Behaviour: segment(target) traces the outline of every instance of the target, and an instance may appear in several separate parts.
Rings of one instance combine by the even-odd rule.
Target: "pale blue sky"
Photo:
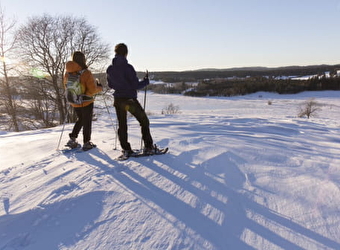
[[[122,42],[126,43],[129,48],[128,60],[135,66],[136,70],[162,71],[169,70],[193,70],[203,68],[223,68],[257,66],[273,67],[295,65],[340,64],[340,0],[184,0],[60,0],[56,1],[36,0],[0,0],[2,6],[7,16],[15,16],[21,24],[30,16],[42,15],[43,13],[56,14],[69,14],[86,18],[88,22],[96,27],[103,41],[113,45]]]

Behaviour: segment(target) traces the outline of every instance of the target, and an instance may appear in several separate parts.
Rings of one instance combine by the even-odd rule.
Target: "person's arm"
[[[85,95],[93,96],[94,95],[97,93],[102,91],[102,87],[97,85],[97,84],[91,72],[92,71],[86,70],[83,74],[83,79],[85,79]]]
[[[136,72],[131,64],[130,66],[129,64],[127,75],[127,77],[129,81],[134,89],[140,89],[148,85],[149,84],[149,80],[148,77],[143,77],[145,78],[141,81],[140,82],[137,76]]]
[[[113,79],[111,79],[110,74],[112,70],[113,66],[111,65],[107,68],[106,72],[107,76],[107,81],[108,87],[112,89],[114,88]]]

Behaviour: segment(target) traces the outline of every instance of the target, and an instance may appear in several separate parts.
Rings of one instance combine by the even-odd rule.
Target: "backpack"
[[[81,83],[80,82],[80,78],[81,74],[86,70],[82,70],[75,73],[71,73],[67,72],[68,78],[66,85],[66,98],[69,103],[74,104],[82,104],[83,102],[92,100],[92,98],[88,96],[84,95],[84,90]]]

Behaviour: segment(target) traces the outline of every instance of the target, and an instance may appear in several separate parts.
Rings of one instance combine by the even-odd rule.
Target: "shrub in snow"
[[[178,105],[173,105],[175,104],[171,103],[169,104],[162,109],[162,114],[175,114],[179,113],[179,109],[180,110]]]
[[[315,116],[318,110],[319,111],[320,109],[320,105],[316,102],[314,98],[312,98],[308,100],[307,101],[300,105],[299,110],[298,117],[305,117],[305,115],[308,119],[311,117]]]

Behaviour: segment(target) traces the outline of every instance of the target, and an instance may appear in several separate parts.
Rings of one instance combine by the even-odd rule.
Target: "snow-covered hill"
[[[162,147],[168,146],[170,150],[167,155],[131,159],[124,162],[117,162],[113,159],[121,153],[115,149],[115,132],[102,97],[98,98],[95,111],[99,119],[93,123],[93,141],[99,147],[88,152],[74,153],[64,153],[55,150],[63,127],[16,133],[0,133],[0,153],[0,250],[20,249],[31,250],[75,249],[79,250],[146,249],[340,249],[340,100],[338,91],[321,92],[307,92],[296,95],[281,95],[261,93],[240,97],[226,98],[195,98],[172,95],[160,95],[148,93],[147,109],[150,114],[151,129],[155,142]],[[321,106],[317,119],[297,118],[298,105],[313,96]],[[129,138],[134,147],[140,148],[140,128],[132,117],[129,121]],[[181,113],[170,115],[161,115],[161,110],[171,103],[179,106]],[[113,121],[116,117],[109,96],[106,100]],[[62,141],[65,143],[73,124],[67,124]]]

